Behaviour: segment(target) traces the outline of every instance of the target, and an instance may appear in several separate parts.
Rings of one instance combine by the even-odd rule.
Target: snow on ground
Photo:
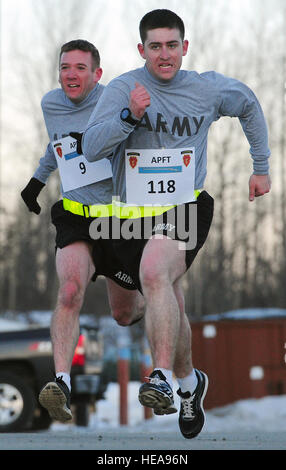
[[[226,406],[206,411],[206,422],[202,432],[251,431],[259,430],[270,431],[286,431],[286,395],[279,396],[270,396],[259,399],[254,399],[242,400]],[[137,382],[130,382],[128,390],[128,425],[123,428],[131,432],[135,431],[168,432],[178,430],[178,413],[172,415],[156,416],[144,421],[143,408],[138,401],[138,390],[141,384]],[[105,394],[106,399],[98,401],[96,413],[92,414],[88,430],[108,430],[120,427],[119,420],[119,388],[117,383],[110,383]],[[62,425],[55,423],[50,429],[66,429],[66,425]],[[179,410],[179,397],[175,393],[175,402]],[[178,388],[174,383],[174,391]]]
[[[245,431],[257,430],[272,431],[286,431],[286,395],[270,396],[258,399],[241,400],[223,407],[206,411],[206,422],[202,432]],[[159,432],[178,430],[178,413],[166,416],[155,416],[151,419],[144,421],[143,408],[138,401],[138,390],[141,384],[137,382],[130,382],[128,392],[128,426],[123,427],[131,432],[142,430]],[[98,402],[96,411],[91,417],[89,426],[87,430],[99,430],[119,428],[119,388],[117,383],[110,383],[105,394],[105,399]],[[246,309],[241,311],[228,312],[224,313],[224,318],[233,318],[233,314],[237,318],[260,318],[264,316],[285,316],[286,309],[282,310],[274,309]],[[42,324],[49,324],[51,312],[31,312],[30,321],[37,321]],[[7,331],[13,328],[13,323],[7,318],[0,318],[0,330]],[[117,324],[111,319],[107,318],[107,329],[110,333],[113,324],[116,332]],[[63,425],[55,422],[50,429],[67,429],[67,424]],[[175,402],[179,410],[179,398],[175,392]],[[71,428],[86,430],[85,428],[79,428],[72,425],[68,425]],[[179,388],[175,382],[173,388],[174,392]],[[15,328],[20,329],[19,324]],[[26,319],[24,314],[25,326]]]

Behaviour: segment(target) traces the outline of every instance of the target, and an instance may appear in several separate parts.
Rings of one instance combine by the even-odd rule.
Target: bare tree
[[[273,236],[269,236],[269,226],[275,227],[279,218],[279,210],[284,210],[285,204],[276,204],[278,199],[272,191],[271,196],[258,199],[252,205],[248,201],[248,179],[252,171],[251,159],[247,159],[248,145],[239,125],[224,119],[221,128],[215,124],[210,133],[208,152],[208,175],[205,186],[215,198],[215,216],[208,241],[185,280],[186,303],[188,311],[197,316],[206,313],[215,312],[252,305],[276,305],[281,298],[277,290],[277,270],[270,269],[273,263],[273,251],[278,257],[279,248],[274,246],[275,240]],[[231,36],[230,29],[224,30],[226,23],[233,19],[225,14],[223,21],[212,26],[212,18],[208,18],[209,24],[199,24],[204,39],[208,31],[212,32],[208,38],[208,47],[199,47],[194,62],[210,63],[214,69],[227,75],[236,77],[249,84],[258,95],[269,123],[271,145],[276,125],[285,127],[285,121],[277,119],[277,109],[273,110],[276,87],[272,77],[274,64],[269,60],[269,51],[273,51],[273,33],[280,39],[281,2],[275,2],[276,16],[269,17],[270,4],[265,1],[252,4],[254,14],[244,18],[244,37]],[[280,185],[285,185],[285,167],[279,173],[281,178]],[[282,104],[282,115],[285,116],[285,98],[278,101]],[[279,144],[285,152],[285,133]],[[276,51],[277,59],[281,66],[281,52]],[[282,78],[284,86],[283,92],[285,97],[285,78]],[[285,156],[281,165],[285,165]],[[209,53],[214,54],[209,60]],[[282,229],[284,237],[286,230]]]
[[[14,22],[19,25],[19,35],[11,35],[10,49],[14,71],[13,79],[16,80],[17,87],[5,107],[12,109],[18,120],[23,122],[22,128],[15,129],[14,122],[7,120],[3,126],[2,133],[6,135],[9,145],[4,146],[4,157],[12,148],[18,150],[13,156],[17,161],[17,165],[11,163],[18,172],[18,186],[15,210],[7,223],[6,237],[2,244],[2,258],[0,252],[0,265],[3,273],[6,272],[1,283],[1,299],[6,308],[13,309],[20,305],[24,308],[30,303],[39,304],[44,300],[47,309],[53,305],[57,281],[55,276],[54,257],[54,230],[50,221],[50,208],[59,196],[59,181],[56,173],[49,178],[48,183],[40,196],[42,211],[39,217],[29,212],[20,197],[20,191],[27,183],[37,166],[40,157],[44,154],[48,140],[40,104],[42,96],[49,90],[58,86],[58,69],[60,48],[63,43],[82,36],[85,20],[91,10],[94,14],[98,13],[98,8],[86,0],[79,2],[72,0],[44,0],[38,1],[32,0],[26,5],[31,7],[28,24],[21,25],[20,18],[13,18]],[[9,244],[9,257],[4,251]]]
[[[233,5],[238,3],[225,0],[191,0],[169,0],[168,7],[179,14],[185,22],[186,36],[190,41],[189,53],[184,59],[183,67],[201,72],[213,69],[246,82],[256,92],[264,110],[269,125],[270,147],[272,151],[271,166],[272,190],[270,194],[250,204],[248,200],[248,179],[252,171],[251,160],[248,156],[248,145],[237,120],[224,119],[213,125],[209,136],[208,157],[208,174],[205,188],[215,197],[215,215],[209,238],[192,267],[184,277],[184,287],[186,295],[186,310],[196,316],[251,305],[286,306],[286,265],[285,261],[286,235],[285,131],[286,125],[286,8],[284,0],[261,0],[245,3],[240,8],[245,17],[235,18]],[[139,39],[138,26],[141,17],[152,8],[166,8],[164,0],[127,3],[122,10],[117,2],[114,8],[114,16],[120,12],[125,16],[121,24],[114,32],[111,2],[83,0],[79,4],[73,0],[32,0],[29,27],[25,29],[17,18],[13,18],[19,37],[11,36],[10,51],[14,59],[12,81],[18,85],[5,110],[10,117],[10,109],[21,118],[20,125],[8,118],[2,131],[5,135],[5,161],[16,161],[15,166],[23,187],[35,168],[48,140],[40,107],[41,96],[57,85],[58,51],[63,42],[80,37],[96,42],[119,41],[124,52],[131,43],[135,53],[133,57],[127,53],[117,60],[115,70],[111,69],[114,55],[102,60],[107,64],[106,82],[115,75],[137,66],[142,60],[137,58],[136,45]],[[45,299],[45,305],[52,303],[52,295],[47,302],[47,292],[52,292],[55,286],[53,232],[49,217],[49,209],[58,196],[58,181],[56,177],[50,179],[40,198],[43,209],[41,216],[28,215],[20,200],[16,213],[7,211],[0,249],[0,270],[2,274],[0,285],[1,302],[5,298],[5,307],[17,307],[20,298],[25,298],[26,306],[32,294],[39,304]],[[32,278],[35,285],[33,294],[26,292],[32,286]],[[92,306],[93,292],[93,288],[87,304]],[[8,191],[8,184],[2,191]]]

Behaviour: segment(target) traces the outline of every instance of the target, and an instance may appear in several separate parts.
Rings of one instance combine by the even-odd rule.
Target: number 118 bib
[[[126,180],[126,203],[140,205],[151,204],[170,205],[194,201],[195,163],[195,147],[181,149],[126,149],[125,154]]]

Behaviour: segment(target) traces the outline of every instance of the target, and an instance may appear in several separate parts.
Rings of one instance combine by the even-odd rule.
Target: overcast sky
[[[194,7],[194,0],[135,0],[131,2],[127,0],[89,0],[88,5],[96,12],[83,22],[82,30],[78,31],[78,36],[96,43],[101,52],[103,64],[109,67],[113,66],[114,75],[121,73],[126,68],[131,68],[142,65],[142,60],[137,52],[136,45],[140,41],[138,29],[140,20],[145,13],[156,8],[167,8],[176,12],[185,21],[186,37],[192,43],[195,39],[192,34],[196,27],[191,21],[191,13]],[[2,19],[1,23],[2,45],[1,56],[5,58],[5,53],[11,53],[9,48],[14,37],[20,34],[24,48],[28,36],[33,41],[35,25],[33,16],[33,0],[0,0],[2,7]],[[206,5],[212,17],[220,15],[228,15],[230,19],[229,29],[233,30],[234,25],[240,25],[241,40],[243,40],[243,26],[253,7],[253,0],[201,0],[202,4]],[[59,13],[57,20],[57,24],[51,23],[51,29],[60,28],[65,21]],[[36,0],[39,4],[43,3],[43,12],[47,4],[46,0]],[[55,0],[55,4],[59,5],[59,12],[62,0]],[[109,73],[102,80],[109,80]],[[70,39],[75,37],[70,31]],[[227,4],[227,12],[225,6]]]
[[[208,41],[207,32],[196,29],[200,19],[192,15],[197,0],[81,0],[80,5],[84,2],[91,8],[93,13],[88,16],[78,30],[76,35],[95,43],[101,53],[103,72],[101,83],[105,84],[114,77],[127,70],[142,66],[143,62],[137,50],[137,43],[140,42],[138,28],[140,20],[145,13],[156,8],[168,8],[176,12],[185,21],[186,37],[190,43],[188,55],[183,62],[183,67],[187,59],[188,67],[192,66],[192,58],[196,50],[196,35],[206,35],[205,51],[220,55],[220,50],[211,50],[214,46]],[[37,44],[39,32],[37,28],[37,19],[33,13],[33,0],[1,0],[1,98],[2,104],[1,131],[4,127],[2,122],[8,122],[15,127],[18,117],[11,114],[12,106],[8,105],[13,97],[18,95],[21,89],[20,99],[24,107],[26,97],[25,90],[22,91],[23,81],[21,69],[16,71],[11,58],[15,59],[15,51],[12,46],[16,38],[21,52],[25,57],[33,57],[37,52]],[[261,8],[271,11],[271,6],[280,0],[201,0],[201,4],[206,8],[208,14],[213,19],[217,18],[217,25],[224,25],[220,32],[224,42],[227,38],[226,33],[241,43],[248,40],[245,36],[248,30],[245,25],[248,21],[255,22]],[[8,160],[3,158],[3,153],[7,154],[7,149],[3,150],[3,130],[1,134],[2,149],[0,157],[0,182],[7,185],[7,174],[11,179],[12,184],[19,184],[15,170],[15,159]],[[51,21],[50,30],[62,28],[67,20],[62,13],[61,6],[65,0],[54,0],[53,4],[57,6],[55,20]],[[25,131],[25,119],[14,129],[17,134]],[[49,0],[37,0],[37,4],[45,11]],[[73,31],[68,31],[66,41],[76,38]],[[40,158],[45,147],[45,142],[39,154]],[[49,42],[44,46],[49,53]],[[271,21],[271,13],[266,20]],[[39,114],[41,112],[39,96]],[[41,54],[40,61],[45,60]],[[31,170],[28,168],[26,178]],[[225,70],[217,70],[223,74]],[[39,62],[39,73],[43,73],[40,68]]]

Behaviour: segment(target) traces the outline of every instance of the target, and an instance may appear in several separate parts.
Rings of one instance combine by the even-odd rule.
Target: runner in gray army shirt
[[[207,144],[208,130],[213,122],[224,116],[237,117],[249,142],[254,171],[249,181],[249,199],[265,194],[270,190],[270,180],[268,174],[268,158],[270,154],[268,146],[267,128],[261,107],[254,93],[243,83],[215,72],[199,73],[192,71],[181,70],[182,58],[188,51],[188,42],[184,37],[184,23],[176,14],[167,10],[154,10],[143,17],[140,23],[141,42],[138,46],[139,53],[145,61],[144,67],[126,73],[111,81],[105,89],[90,119],[82,140],[83,150],[88,161],[96,161],[112,153],[113,180],[115,192],[120,198],[121,206],[144,206],[141,215],[149,214],[151,206],[162,205],[153,210],[166,210],[167,214],[182,207],[197,206],[197,245],[195,249],[183,251],[177,241],[181,238],[172,239],[168,236],[153,237],[141,242],[141,252],[137,250],[138,240],[126,240],[122,240],[121,253],[131,270],[135,260],[138,279],[133,278],[134,282],[142,287],[147,307],[145,316],[147,334],[151,349],[154,369],[150,377],[150,382],[142,385],[139,390],[139,400],[141,404],[153,408],[156,414],[176,413],[172,389],[173,372],[177,377],[180,387],[181,407],[179,415],[179,426],[184,438],[194,438],[202,429],[204,422],[203,400],[207,390],[208,380],[205,373],[193,368],[191,352],[191,330],[184,311],[184,301],[180,280],[206,239],[212,216],[212,198],[203,189],[207,168]],[[176,224],[157,224],[166,228],[165,236]]]
[[[83,130],[104,88],[98,82],[102,75],[99,53],[93,45],[84,40],[74,40],[62,46],[60,54],[60,69],[59,76],[61,88],[50,91],[42,98],[42,108],[50,141],[45,154],[31,180],[21,194],[29,209],[38,214],[40,210],[37,197],[52,171],[59,168],[61,179],[62,199],[54,204],[51,211],[52,221],[56,228],[56,267],[59,280],[59,289],[57,303],[51,322],[51,334],[55,367],[56,381],[48,383],[40,392],[40,402],[49,412],[51,417],[57,420],[66,421],[72,418],[70,407],[70,369],[79,334],[79,315],[88,283],[100,273],[106,276],[108,295],[113,316],[120,325],[127,326],[142,317],[142,297],[127,274],[122,272],[122,267],[115,258],[110,240],[93,240],[89,233],[89,226],[99,212],[109,219],[113,190],[109,160],[104,161],[104,168],[94,170],[94,164],[88,165],[76,151],[76,142],[68,135],[72,132]],[[91,183],[93,178],[99,178],[99,182]]]

